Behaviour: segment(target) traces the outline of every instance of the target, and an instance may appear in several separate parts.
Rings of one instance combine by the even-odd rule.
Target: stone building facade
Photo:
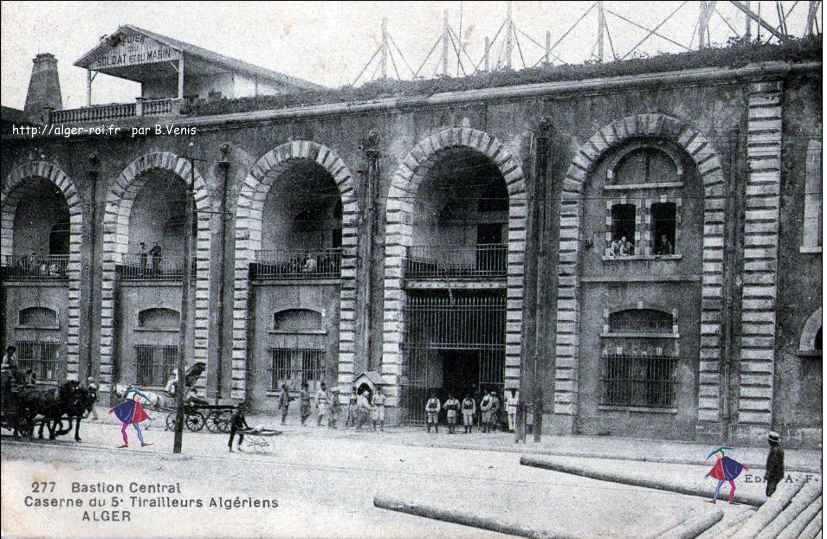
[[[274,411],[281,383],[348,387],[363,372],[377,372],[385,387],[391,421],[416,422],[424,392],[517,388],[525,399],[542,390],[545,428],[555,432],[720,440],[759,439],[771,427],[808,446],[819,442],[822,425],[821,63],[778,62],[735,68],[701,68],[639,76],[555,82],[423,96],[200,117],[128,118],[117,120],[120,136],[2,137],[3,343],[15,343],[45,381],[96,377],[106,396],[114,383],[160,385],[177,353],[182,277],[190,274],[193,285],[187,358],[207,364],[198,384],[211,400],[247,400],[257,410]],[[193,268],[181,266],[188,182],[196,211]],[[195,128],[194,136],[130,135],[133,127],[159,124]]]

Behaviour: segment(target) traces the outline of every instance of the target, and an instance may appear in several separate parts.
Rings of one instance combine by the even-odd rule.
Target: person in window
[[[141,274],[144,275],[146,274],[147,268],[148,255],[146,251],[146,245],[144,242],[140,242],[139,247],[140,245],[140,262]]]
[[[309,256],[305,258],[302,267],[302,272],[307,273],[315,273],[317,270],[317,262],[314,256]]]
[[[152,249],[149,252],[149,254],[152,258],[152,272],[154,276],[160,275],[159,274],[162,256],[162,249],[158,243],[159,242],[155,242]]]
[[[666,234],[661,234],[657,244],[656,253],[658,255],[670,255],[674,254],[674,251],[672,243],[669,240]]]
[[[624,236],[620,240],[619,252],[620,256],[630,256],[634,254],[634,247],[632,243]]]

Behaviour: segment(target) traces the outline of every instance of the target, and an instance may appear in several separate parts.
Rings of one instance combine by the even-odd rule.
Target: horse
[[[72,422],[75,421],[75,440],[78,442],[82,441],[79,434],[80,423],[84,412],[91,406],[94,400],[90,392],[76,381],[67,381],[59,387],[50,387],[26,386],[19,391],[20,405],[27,409],[33,418],[39,415],[44,416],[37,422],[40,426],[38,437],[42,439],[44,426],[49,429],[49,440],[54,440],[57,436],[66,434],[72,430]],[[68,420],[68,427],[63,428],[62,422],[65,415]]]

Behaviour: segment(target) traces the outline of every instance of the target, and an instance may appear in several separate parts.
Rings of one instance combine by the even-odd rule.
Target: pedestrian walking
[[[461,404],[463,420],[463,424],[465,428],[465,433],[471,433],[473,425],[474,417],[476,413],[476,403],[470,394],[466,394]]]
[[[97,385],[94,380],[91,376],[87,378],[87,390],[88,390],[91,403],[90,405],[90,414],[93,420],[99,420],[96,410],[95,404],[98,398],[98,389]]]
[[[114,413],[118,419],[122,422],[121,435],[122,433],[123,443],[119,448],[124,448],[128,447],[128,437],[125,429],[131,424],[135,430],[142,447],[152,444],[144,441],[142,433],[139,424],[144,421],[152,418],[145,412],[141,403],[136,397],[144,398],[147,402],[151,402],[150,398],[135,387],[130,385],[125,392],[123,401],[109,410],[109,414]]]
[[[284,425],[288,414],[289,404],[291,400],[289,393],[289,388],[287,383],[283,383],[281,389],[281,393],[279,397],[279,403],[278,408],[282,411],[281,420],[281,424]]]
[[[438,433],[438,416],[441,408],[441,404],[435,392],[431,392],[431,396],[427,401],[425,407],[427,432],[429,432],[432,424],[436,433]]]
[[[517,406],[519,401],[517,389],[511,388],[506,396],[506,410],[508,418],[508,426],[509,432],[514,432],[516,422]]]
[[[377,386],[372,399],[372,410],[371,412],[373,424],[373,430],[376,431],[377,423],[379,423],[380,431],[384,432],[385,412],[385,398],[381,386]]]
[[[346,409],[346,414],[345,427],[354,426],[356,422],[355,417],[357,406],[358,399],[357,388],[354,386],[352,386],[351,391]]]
[[[301,385],[300,397],[300,409],[301,425],[304,426],[307,418],[311,415],[311,399],[310,394],[308,390],[308,385],[306,382]]]
[[[326,384],[322,382],[320,388],[316,394],[316,406],[318,417],[317,426],[321,426],[323,419],[327,419],[329,410],[330,401],[330,397],[327,391]]]
[[[455,428],[459,412],[460,404],[459,400],[455,398],[452,392],[449,392],[448,398],[444,404],[448,426],[448,433],[451,434],[455,433]]]
[[[784,478],[784,450],[780,447],[781,439],[780,434],[774,431],[768,432],[768,443],[770,448],[768,454],[766,463],[764,479],[766,483],[766,496],[770,498],[775,491],[779,482]]]
[[[238,432],[241,430],[250,428],[246,421],[245,412],[245,404],[240,403],[233,414],[230,421],[230,434],[228,444],[229,452],[232,452],[232,446],[235,435],[238,434],[238,441],[237,448],[239,451],[243,451],[241,445],[243,442],[244,436],[242,432]]]

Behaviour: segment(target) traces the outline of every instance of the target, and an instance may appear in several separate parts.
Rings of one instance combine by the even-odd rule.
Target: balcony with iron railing
[[[131,118],[144,117],[173,116],[181,114],[185,100],[176,98],[156,99],[146,99],[138,98],[135,103],[116,103],[101,105],[96,105],[74,109],[60,110],[51,111],[49,115],[49,123],[54,124],[81,123],[108,121]]]
[[[176,256],[157,256],[138,254],[127,254],[122,257],[122,264],[117,267],[122,281],[180,280],[183,278],[184,262],[184,257]],[[191,269],[193,276],[196,270],[196,263],[193,259]]]
[[[67,269],[70,255],[26,255],[22,256],[2,255],[2,280],[58,280],[67,278]]]
[[[309,250],[303,249],[279,249],[258,251],[251,267],[252,278],[258,280],[298,280],[339,279],[341,271],[342,248]]]
[[[408,247],[403,263],[404,278],[409,279],[421,280],[434,279],[464,279],[468,280],[491,279],[501,279],[507,276],[507,260],[508,253],[507,244],[481,244],[469,247],[459,246],[412,246]]]

